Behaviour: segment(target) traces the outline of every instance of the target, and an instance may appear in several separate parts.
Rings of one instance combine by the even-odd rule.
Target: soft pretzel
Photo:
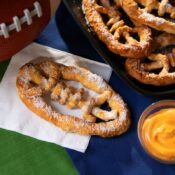
[[[174,47],[171,51],[167,51],[164,53],[154,53],[146,58],[150,61],[146,61],[146,59],[139,60],[135,59],[127,59],[125,63],[126,70],[130,76],[143,83],[148,84],[159,86],[163,86],[173,84],[175,83],[175,72],[173,69],[175,66],[175,49]],[[155,44],[158,48],[165,47],[169,45],[175,44],[175,35],[164,33],[155,39]]]
[[[146,56],[150,53],[152,37],[151,39],[151,33],[150,29],[145,26],[141,26],[137,27],[128,26],[122,15],[118,10],[119,6],[112,4],[110,0],[83,0],[82,3],[83,10],[88,23],[99,38],[100,40],[104,42],[111,52],[118,54],[125,57],[136,58],[140,58]],[[134,35],[138,36],[138,40],[134,38],[134,36],[132,35]]]
[[[149,26],[157,30],[162,31],[166,31],[164,32],[175,34],[175,3],[173,3],[173,0],[120,0],[120,3],[125,12],[127,13],[130,18],[135,20],[139,23]]]
[[[83,68],[77,67],[67,66],[49,61],[45,61],[35,64],[29,63],[25,65],[20,69],[16,80],[16,84],[18,91],[18,93],[21,99],[27,107],[42,118],[54,124],[65,131],[71,132],[75,132],[80,134],[89,135],[96,135],[104,137],[109,137],[119,135],[125,132],[129,128],[130,124],[130,119],[128,110],[125,104],[120,95],[113,91],[111,87],[99,76]],[[83,110],[84,120],[70,115],[65,115],[58,112],[44,100],[46,94],[50,96],[52,100],[56,100],[63,105],[66,105],[70,108],[79,108]],[[77,89],[74,87],[69,86],[64,83],[64,81],[71,81],[69,80],[78,81],[85,87],[99,94],[97,97],[88,97],[85,88]],[[110,105],[111,111],[107,111],[100,108],[101,105],[106,102]],[[95,122],[96,117],[102,120],[101,122]]]
[[[175,45],[175,35],[174,35],[167,33],[163,33],[154,38],[154,49],[156,50],[157,49],[161,49],[161,48],[173,45]]]

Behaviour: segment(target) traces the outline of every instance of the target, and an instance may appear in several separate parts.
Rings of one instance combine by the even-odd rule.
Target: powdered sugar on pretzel
[[[135,27],[126,25],[126,21],[124,19],[122,15],[118,10],[120,7],[115,5],[115,3],[112,4],[111,1],[107,0],[83,0],[82,3],[83,8],[85,15],[87,21],[90,26],[97,35],[101,41],[103,41],[109,49],[111,51],[116,54],[118,54],[125,57],[136,58],[140,58],[148,55],[150,51],[151,44],[150,44],[152,40],[151,36],[151,32],[150,29],[145,26],[143,26]],[[139,39],[138,40],[133,37],[132,34],[137,35]],[[120,41],[123,39],[124,37],[124,41]]]
[[[131,19],[133,19],[139,23],[150,26],[151,27],[157,30],[162,31],[166,31],[164,32],[175,34],[175,5],[172,0],[121,0],[123,1],[120,0],[121,5],[124,10],[128,15]],[[169,17],[166,16],[168,15]]]
[[[130,124],[130,119],[128,110],[125,104],[120,96],[115,92],[112,89],[101,77],[83,68],[77,67],[67,66],[60,64],[55,63],[51,61],[45,61],[35,64],[29,63],[23,66],[19,71],[17,77],[16,84],[18,91],[19,96],[26,106],[35,113],[46,120],[54,124],[64,130],[70,132],[75,132],[80,134],[91,135],[98,135],[104,137],[109,137],[122,134],[129,128]],[[70,108],[79,108],[83,110],[83,119],[78,118],[73,116],[65,115],[58,112],[50,105],[43,99],[46,94],[50,94],[51,99],[55,100],[64,105],[66,105]],[[62,80],[67,81],[71,80],[80,82],[83,86],[94,91],[99,94],[97,97],[85,97],[83,93],[86,93],[84,88],[80,89],[65,85]],[[110,105],[111,111],[107,111],[100,108],[101,105],[106,102]],[[96,124],[96,117],[101,119],[103,121]]]
[[[139,60],[135,59],[127,59],[125,63],[126,70],[129,75],[139,81],[143,83],[148,84],[159,86],[163,86],[173,84],[175,83],[175,70],[174,72],[175,64],[175,48],[174,48],[170,51],[165,52],[167,53],[152,53],[147,59],[150,61],[146,61],[146,59]],[[155,45],[159,48],[174,44],[175,44],[175,35],[164,33],[155,39],[156,44]]]

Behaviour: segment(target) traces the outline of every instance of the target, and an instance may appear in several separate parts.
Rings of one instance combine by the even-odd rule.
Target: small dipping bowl
[[[159,146],[162,148],[162,143],[160,142],[160,146],[159,144],[155,146],[154,146],[153,150],[149,144],[151,139],[149,139],[149,143],[146,141],[144,140],[148,139],[149,135],[148,137],[149,132],[145,133],[143,133],[144,128],[144,124],[147,119],[148,122],[151,118],[151,120],[157,115],[158,111],[163,110],[161,111],[172,108],[175,110],[175,100],[162,100],[152,104],[145,109],[141,115],[138,123],[138,127],[137,129],[139,140],[144,150],[153,158],[157,160],[162,163],[171,164],[175,164],[175,153],[173,150],[173,158],[170,158],[168,161],[167,158],[162,158],[162,156],[158,156],[156,152],[153,151],[155,147],[155,149],[159,147]],[[167,135],[166,134],[168,133],[164,133],[161,136],[161,138],[167,137],[169,140],[169,135],[174,138],[175,136],[175,132],[171,130],[170,130],[171,133]],[[150,125],[149,129],[151,129],[153,128],[157,130],[155,131],[159,133],[159,129],[158,131],[155,124],[153,122],[152,126]],[[155,139],[160,139],[160,135],[156,136],[154,134],[150,136],[152,137],[151,138],[155,136],[156,137]],[[161,133],[162,131],[164,132],[163,124],[160,125]],[[174,129],[175,124],[170,122],[170,126],[172,125]],[[166,147],[166,153],[168,149],[168,153],[169,152],[169,148]],[[147,121],[146,127],[147,126],[149,126]],[[174,112],[174,116],[171,117],[174,117],[175,117],[175,113]],[[168,144],[166,143],[165,143],[166,146]],[[175,120],[174,118],[173,118],[174,122]],[[174,151],[175,149],[175,148],[173,149]],[[159,120],[162,121],[164,120]],[[158,140],[159,143],[159,141],[161,140]],[[167,126],[169,126],[168,124]],[[171,129],[171,127],[169,128]],[[157,142],[155,143],[157,144]],[[163,144],[164,146],[164,142]],[[169,133],[169,130],[168,131]],[[164,135],[165,134],[165,137]],[[173,142],[174,144],[174,141]]]

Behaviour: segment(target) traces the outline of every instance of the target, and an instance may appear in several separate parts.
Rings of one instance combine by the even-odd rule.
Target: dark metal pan
[[[68,10],[80,27],[92,45],[106,62],[113,68],[113,71],[131,87],[138,92],[145,95],[157,97],[165,97],[173,95],[175,95],[175,85],[163,86],[159,87],[150,85],[146,85],[139,82],[130,77],[125,71],[124,65],[124,61],[125,59],[118,55],[116,55],[110,52],[107,48],[98,38],[93,32],[87,24],[81,7],[81,0],[63,0],[63,1],[66,6]]]

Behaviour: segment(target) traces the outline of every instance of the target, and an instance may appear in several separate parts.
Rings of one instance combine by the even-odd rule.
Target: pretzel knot
[[[44,61],[37,64],[28,63],[21,68],[17,76],[16,84],[18,91],[20,97],[26,106],[41,117],[57,126],[66,131],[72,132],[76,132],[80,134],[91,135],[97,135],[105,137],[108,137],[122,134],[124,132],[129,128],[130,123],[130,119],[128,110],[125,104],[120,96],[112,90],[112,88],[100,77],[83,68],[67,66],[60,64],[55,63],[51,61]],[[83,119],[78,118],[73,116],[65,115],[58,112],[44,100],[46,95],[49,95],[52,100],[54,100],[63,105],[67,105],[68,108],[80,108],[82,111]],[[64,83],[69,81],[76,81],[81,83],[84,87],[79,89],[68,85]],[[99,107],[106,102],[110,105],[111,111],[105,111]],[[86,88],[91,90],[97,93],[97,97],[90,97],[87,92]],[[96,117],[103,121],[96,123]]]
[[[122,56],[133,58],[140,58],[148,55],[150,51],[151,44],[150,44],[152,40],[151,37],[151,30],[144,26],[134,27],[126,25],[125,21],[122,15],[119,11],[120,6],[118,5],[112,4],[111,1],[107,0],[83,0],[82,2],[82,6],[88,23],[97,35],[101,41],[103,41],[109,49],[111,51],[116,54],[120,54]]]
[[[170,33],[175,34],[175,3],[173,3],[173,0],[123,0],[121,3],[121,5],[124,10],[128,15],[131,19],[135,20],[139,23],[150,26],[151,27],[157,30],[164,31]]]

